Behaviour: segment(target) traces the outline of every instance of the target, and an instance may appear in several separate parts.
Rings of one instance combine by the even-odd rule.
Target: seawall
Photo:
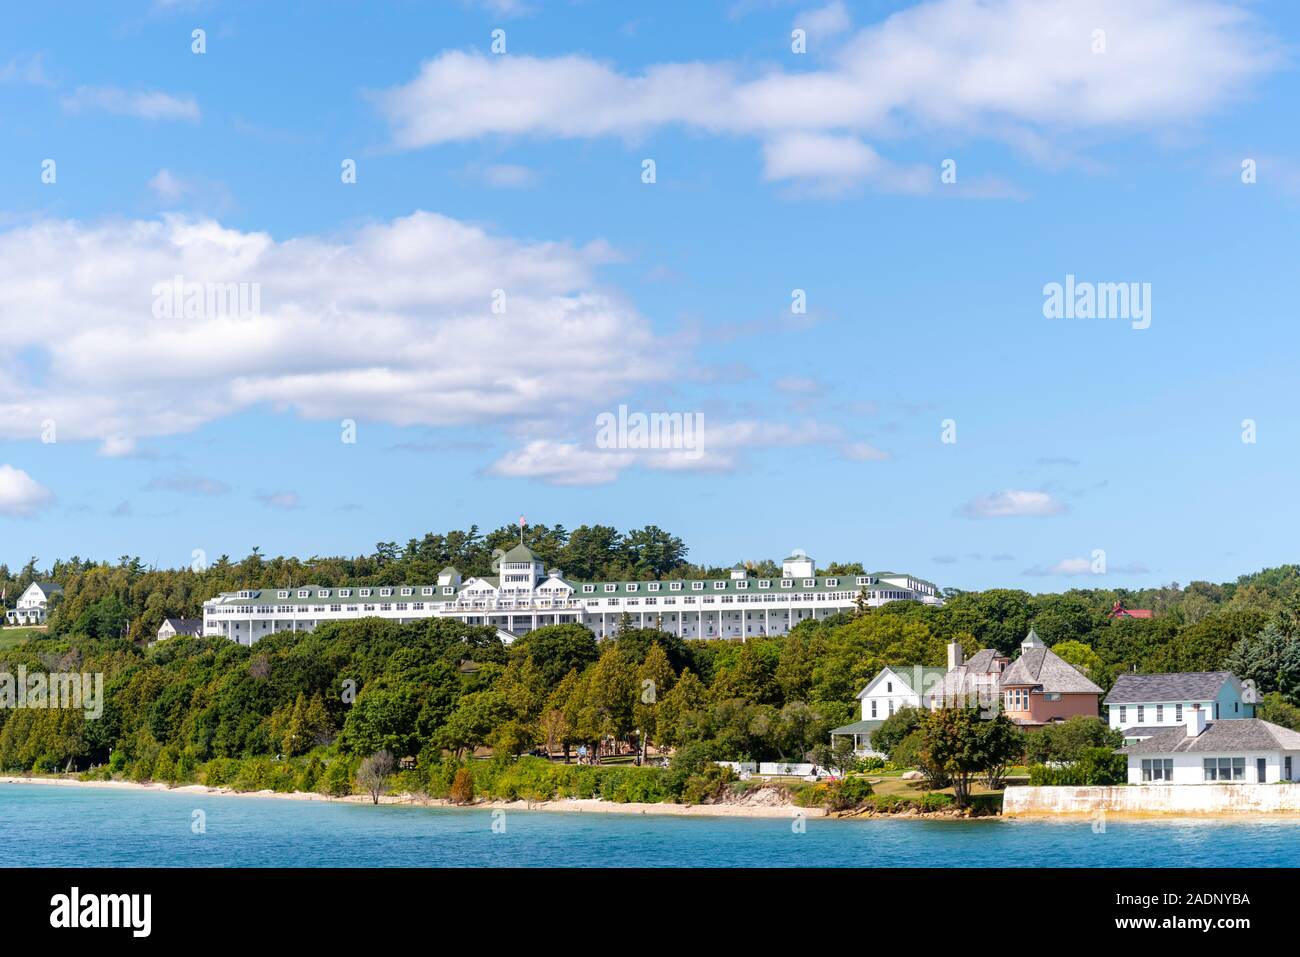
[[[1004,791],[1003,815],[1009,817],[1076,815],[1091,815],[1100,812],[1140,816],[1174,815],[1179,816],[1228,816],[1242,814],[1276,814],[1300,816],[1300,784],[1242,784],[1098,786],[1009,787]]]

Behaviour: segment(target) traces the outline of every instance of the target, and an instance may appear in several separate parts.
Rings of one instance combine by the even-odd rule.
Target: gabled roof
[[[917,695],[923,694],[942,683],[947,672],[945,667],[905,665],[888,665],[873,677],[855,697],[859,700],[863,699],[869,690],[887,671],[898,677],[908,690]],[[919,683],[923,686],[919,688],[913,686],[917,679],[916,670],[920,669]]]
[[[1039,646],[1031,646],[1027,643],[1022,653],[1001,675],[1001,687],[1030,686],[1040,687],[1044,693],[1069,693],[1100,694],[1103,690],[1074,667],[1047,648]]]
[[[1235,680],[1235,676],[1228,671],[1151,674],[1121,674],[1102,703],[1109,704],[1129,704],[1210,700],[1216,698],[1226,680]]]
[[[1223,755],[1227,752],[1260,751],[1300,751],[1300,734],[1262,719],[1225,719],[1207,723],[1204,731],[1195,737],[1189,736],[1185,726],[1179,725],[1164,728],[1150,737],[1119,749],[1117,753],[1132,754],[1199,752]]]
[[[165,618],[163,623],[169,623],[177,633],[195,635],[202,631],[203,619],[169,618]]]
[[[29,584],[29,588],[34,585],[40,589],[47,597],[53,594],[63,592],[63,587],[54,582],[50,581],[34,581]]]

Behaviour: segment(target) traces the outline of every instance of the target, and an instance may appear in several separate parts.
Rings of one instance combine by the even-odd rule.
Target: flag
[[[522,530],[526,525],[526,519],[522,514],[519,519],[519,525]]]

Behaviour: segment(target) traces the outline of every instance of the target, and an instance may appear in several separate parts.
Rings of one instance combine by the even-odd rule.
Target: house
[[[1001,673],[1000,680],[1004,711],[1014,723],[1024,726],[1036,726],[1063,721],[1075,716],[1098,716],[1098,699],[1103,690],[1077,669],[1046,647],[1031,628],[1015,661]]]
[[[157,634],[157,640],[162,640],[180,635],[193,636],[201,636],[203,628],[203,619],[165,618],[159,628]]]
[[[905,707],[921,707],[930,688],[942,682],[947,669],[937,666],[899,666],[884,667],[856,696],[861,703],[861,720],[832,730],[830,734],[833,744],[836,737],[852,735],[856,752],[865,755],[880,755],[871,747],[870,735],[883,723],[884,719]]]
[[[50,602],[54,596],[63,594],[62,587],[52,582],[37,582],[33,581],[17,600],[14,608],[6,611],[6,623],[10,625],[43,625],[47,621]]]
[[[979,706],[990,707],[999,699],[1001,674],[1010,663],[1010,659],[994,649],[984,649],[976,652],[969,660],[965,660],[963,651],[959,643],[953,642],[948,645],[948,669],[941,681],[930,688],[926,703],[931,709],[942,707]]]
[[[1190,709],[1200,707],[1209,721],[1255,718],[1254,695],[1229,671],[1154,674],[1124,674],[1119,676],[1103,703],[1108,708],[1108,726],[1124,731],[1126,740],[1147,737],[1147,732],[1175,725],[1182,726]]]
[[[1128,743],[1116,752],[1127,756],[1129,784],[1161,784],[1190,785],[1208,783],[1240,783],[1261,784],[1296,780],[1300,770],[1300,734],[1262,719],[1250,718],[1208,720],[1206,710],[1198,704],[1185,709],[1183,723],[1150,729],[1150,735]]]
[[[1113,620],[1119,618],[1148,619],[1153,618],[1153,611],[1148,609],[1125,609],[1122,604],[1121,600],[1117,599],[1113,602],[1113,606],[1107,617]]]
[[[933,687],[942,682],[947,671],[944,667],[915,665],[911,666],[886,666],[856,696],[861,703],[861,719],[866,720],[882,720],[904,707],[921,707],[923,699]]]

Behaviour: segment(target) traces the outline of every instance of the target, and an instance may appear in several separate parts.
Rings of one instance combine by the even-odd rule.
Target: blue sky
[[[1294,5],[1201,0],[1136,2],[722,3],[152,3],[14,8],[0,46],[0,561],[133,554],[168,567],[205,553],[347,554],[470,523],[658,524],[682,536],[702,564],[781,556],[798,546],[818,558],[912,571],[946,586],[1046,589],[1218,580],[1294,559],[1292,480],[1300,448],[1294,400],[1296,232],[1300,195]],[[598,448],[595,417],[623,405],[634,411],[703,414],[703,453]],[[1078,280],[1150,284],[1150,321],[1044,317],[1044,285]],[[258,284],[257,315],[155,316],[156,285],[178,275],[186,282]],[[807,314],[791,314],[794,289],[805,290]],[[192,30],[205,30],[206,53],[192,53]],[[956,183],[940,180],[945,159],[956,161]]]

